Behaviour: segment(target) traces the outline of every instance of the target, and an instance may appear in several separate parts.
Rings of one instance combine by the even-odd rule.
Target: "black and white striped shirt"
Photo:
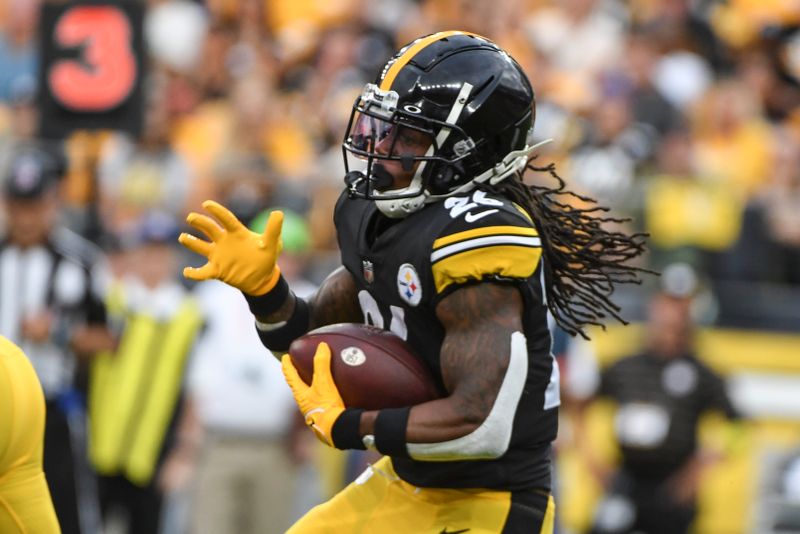
[[[59,228],[53,232],[46,244],[22,249],[5,240],[0,241],[0,333],[21,346],[32,362],[48,399],[52,399],[73,386],[77,367],[75,357],[68,348],[69,333],[76,325],[105,323],[105,309],[101,295],[107,279],[107,268],[99,248],[68,229]],[[45,312],[51,313],[54,319],[49,340],[37,343],[22,337],[22,324],[25,319]]]

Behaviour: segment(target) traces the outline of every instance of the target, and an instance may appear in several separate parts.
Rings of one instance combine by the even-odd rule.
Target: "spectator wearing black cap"
[[[2,184],[2,211],[5,216],[5,230],[0,240],[0,333],[22,347],[30,359],[44,389],[47,405],[44,454],[44,467],[61,527],[64,533],[93,533],[97,525],[97,507],[93,476],[86,460],[84,411],[82,407],[82,378],[88,358],[97,351],[113,345],[113,339],[105,326],[105,309],[100,295],[104,279],[105,263],[96,247],[58,224],[61,169],[56,160],[43,151],[30,147],[15,154],[6,171]]]
[[[694,348],[694,327],[691,308],[699,286],[694,272],[687,264],[671,264],[662,273],[662,287],[649,301],[645,346],[636,354],[621,358],[604,370],[596,383],[578,388],[574,381],[569,391],[574,398],[587,401],[593,394],[615,402],[614,430],[620,454],[620,464],[613,474],[597,463],[589,444],[581,443],[584,456],[591,471],[605,487],[606,493],[596,510],[592,534],[680,534],[688,532],[697,512],[697,496],[702,476],[711,463],[721,459],[719,452],[703,449],[697,441],[700,417],[707,412],[720,411],[728,420],[738,420],[740,416],[727,394],[724,379],[699,359]],[[585,436],[582,405],[577,411],[577,440]]]

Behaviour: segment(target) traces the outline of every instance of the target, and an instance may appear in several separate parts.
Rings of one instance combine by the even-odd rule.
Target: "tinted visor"
[[[365,113],[359,112],[352,123],[351,130],[348,134],[348,141],[349,147],[354,155],[363,158],[375,156],[391,159],[399,159],[403,156],[416,158],[426,156],[433,143],[433,136],[430,132],[408,125],[391,122]]]

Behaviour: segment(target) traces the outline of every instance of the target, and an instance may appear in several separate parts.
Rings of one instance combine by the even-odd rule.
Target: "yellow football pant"
[[[504,491],[417,488],[398,478],[388,457],[384,457],[368,469],[356,480],[330,500],[314,508],[294,525],[286,534],[358,534],[362,533],[401,534],[488,534],[511,533],[549,534],[553,532],[555,505],[551,496],[533,492],[515,493]],[[531,506],[528,497],[532,497],[536,504]]]
[[[58,534],[60,530],[53,507],[49,491],[42,468],[43,439],[45,418],[45,404],[42,390],[32,366],[21,350],[4,337],[0,336],[0,534]]]

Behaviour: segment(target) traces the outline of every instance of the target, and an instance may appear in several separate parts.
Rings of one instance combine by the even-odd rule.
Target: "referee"
[[[44,450],[44,467],[58,518],[64,534],[94,534],[98,527],[97,503],[94,478],[88,467],[85,443],[85,421],[80,380],[88,357],[98,350],[111,347],[113,340],[105,326],[106,315],[100,292],[104,268],[98,249],[83,238],[58,225],[59,205],[58,192],[62,169],[50,154],[30,146],[15,155],[4,173],[2,184],[2,210],[4,217],[4,234],[0,235],[0,333],[21,347],[29,358],[43,387],[47,404]]]
[[[650,300],[646,345],[640,353],[619,359],[601,373],[596,395],[612,400],[616,405],[614,429],[620,452],[620,466],[606,482],[606,494],[596,510],[592,534],[684,534],[690,531],[697,513],[697,493],[703,476],[710,465],[722,458],[720,454],[702,448],[697,436],[700,417],[708,411],[720,412],[731,422],[741,418],[727,393],[724,379],[698,359],[693,344],[693,325],[690,312],[691,295],[674,293],[667,288]]]

